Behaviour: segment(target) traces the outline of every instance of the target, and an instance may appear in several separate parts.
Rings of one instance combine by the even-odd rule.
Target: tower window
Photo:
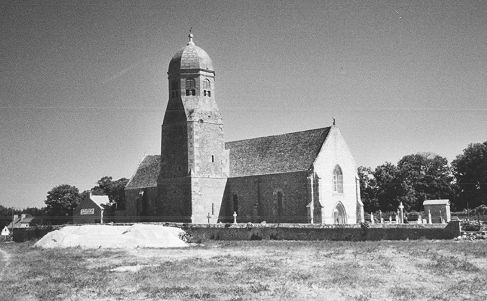
[[[204,93],[204,97],[205,96],[211,97],[211,83],[209,79],[205,79],[203,82]]]
[[[192,78],[187,78],[185,82],[186,94],[187,96],[194,95],[192,96],[196,95],[195,88],[195,80]]]
[[[178,92],[177,92],[179,89],[179,81],[177,80],[172,80],[171,83],[171,93],[172,97],[174,97],[178,96]]]
[[[208,91],[204,90],[204,96],[207,96],[207,92]]]
[[[211,158],[211,162],[214,163],[215,162],[214,157],[214,155],[212,155]]]

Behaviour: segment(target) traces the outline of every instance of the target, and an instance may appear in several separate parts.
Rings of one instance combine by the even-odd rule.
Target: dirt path
[[[1,249],[0,250],[0,280],[2,280],[4,274],[3,272],[4,270],[8,265],[10,261],[10,254],[9,254],[5,251]]]

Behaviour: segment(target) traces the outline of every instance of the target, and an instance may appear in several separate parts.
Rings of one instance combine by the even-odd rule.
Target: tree
[[[78,188],[67,184],[63,184],[55,187],[48,192],[45,202],[46,206],[46,210],[50,220],[54,224],[58,224],[65,223],[69,221],[73,214],[73,210],[77,207],[81,199]]]
[[[103,194],[108,195],[109,199],[115,205],[116,209],[121,209],[119,210],[125,209],[125,193],[124,189],[129,180],[125,178],[121,178],[115,181],[113,181],[111,176],[103,176],[97,183],[98,185],[92,188],[93,194]]]
[[[405,156],[398,162],[398,176],[401,184],[402,194],[398,199],[404,203],[407,210],[421,210],[423,202],[427,199],[439,199],[446,198],[451,199],[454,195],[454,191],[452,185],[453,177],[447,159],[438,155],[430,153],[419,153]]]
[[[393,164],[387,161],[384,165],[377,166],[373,173],[375,179],[377,184],[376,194],[377,200],[382,211],[396,211],[401,198],[404,194],[404,189],[401,185],[401,181],[399,175],[399,171],[397,167]]]
[[[0,205],[0,231],[12,221],[12,219],[13,215],[17,215],[21,214],[22,211],[17,209],[4,207],[5,206]]]
[[[377,198],[377,182],[374,176],[372,169],[369,167],[360,166],[358,169],[358,174],[360,182],[361,199],[364,205],[364,212],[374,212],[380,209],[379,202]]]
[[[458,155],[452,163],[453,172],[459,189],[459,196],[456,202],[456,206],[459,208],[472,208],[483,204],[487,204],[487,141],[486,142],[471,144],[465,149],[464,149],[462,154]]]

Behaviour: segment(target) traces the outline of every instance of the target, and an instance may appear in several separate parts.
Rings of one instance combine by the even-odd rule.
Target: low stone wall
[[[413,225],[409,224],[397,225],[362,225],[304,225],[290,224],[268,225],[253,224],[243,225],[239,224],[209,225],[189,225],[183,228],[196,240],[304,240],[358,241],[399,240],[438,239],[453,239],[461,235],[460,223],[456,220],[446,225],[442,224],[430,225]]]
[[[191,235],[195,241],[214,240],[321,240],[344,241],[354,241],[403,240],[434,239],[452,239],[461,235],[460,222],[452,221],[446,225],[442,224],[433,224],[429,225],[419,224],[393,224],[359,225],[322,225],[298,224],[202,224],[151,223],[178,227],[183,229]],[[60,229],[63,225],[56,226],[39,226],[27,228],[14,229],[13,238],[15,242],[21,242],[39,239],[49,232]],[[121,225],[131,225],[129,224],[114,224],[114,226]]]

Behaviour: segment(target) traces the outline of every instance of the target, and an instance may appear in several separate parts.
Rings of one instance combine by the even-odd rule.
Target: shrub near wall
[[[45,225],[41,226],[38,226],[26,228],[14,228],[13,231],[13,240],[16,242],[24,242],[26,241],[39,239],[43,237],[43,236],[52,231],[57,230],[63,227],[63,225]]]

